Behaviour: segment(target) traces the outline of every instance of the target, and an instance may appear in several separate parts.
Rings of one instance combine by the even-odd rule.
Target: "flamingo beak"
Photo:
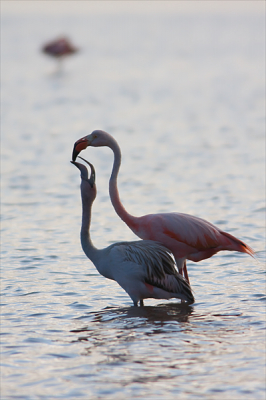
[[[79,156],[79,157],[89,165],[91,170],[90,178],[88,178],[88,171],[86,167],[82,164],[72,161],[70,162],[77,167],[80,170],[81,174],[81,178],[85,180],[90,184],[90,185],[92,189],[95,183],[96,175],[94,166],[89,162],[83,158]]]
[[[83,150],[87,148],[90,144],[87,138],[87,136],[84,137],[75,142],[72,155],[72,160],[74,163],[79,153]]]
[[[96,177],[95,167],[94,169],[93,163],[92,165],[90,162],[83,158],[79,156],[79,158],[80,158],[90,166],[91,172],[90,179],[89,177],[88,181],[90,184],[92,188],[95,183]]]

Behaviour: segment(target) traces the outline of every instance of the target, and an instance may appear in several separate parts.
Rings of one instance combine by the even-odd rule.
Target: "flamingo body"
[[[112,203],[117,213],[120,217],[136,235],[145,240],[153,240],[161,243],[173,253],[180,273],[183,273],[189,282],[186,267],[186,259],[196,262],[209,258],[221,250],[237,251],[249,254],[253,257],[254,251],[242,241],[227,233],[221,230],[206,220],[191,215],[179,213],[165,213],[151,214],[140,217],[136,217],[128,213],[125,209],[120,200],[117,185],[117,178],[121,162],[121,152],[118,144],[112,136],[106,132],[99,130],[95,130],[89,135],[82,138],[77,141],[74,146],[72,158],[75,160],[79,152],[89,146],[99,147],[104,146],[110,147],[114,153],[114,162],[109,184],[109,192]]]
[[[43,46],[42,51],[46,54],[52,57],[57,58],[59,59],[77,52],[78,50],[67,38],[63,37],[61,37],[50,42]]]
[[[149,214],[138,219],[138,224],[131,226],[131,228],[140,238],[144,239],[155,240],[161,243],[172,251],[177,259],[184,258],[196,262],[206,259],[222,250],[233,250],[252,254],[252,250],[240,240],[216,227],[207,221],[203,219],[186,214],[180,213],[161,213],[159,214]]]
[[[113,244],[104,249],[98,249],[93,246],[90,236],[90,227],[92,203],[96,197],[95,172],[92,164],[88,163],[92,169],[92,175],[88,179],[88,172],[86,167],[82,164],[74,162],[75,166],[81,170],[81,187],[82,207],[83,211],[82,216],[81,241],[82,247],[86,255],[94,264],[100,274],[109,279],[116,281],[128,294],[136,306],[139,302],[143,306],[143,299],[150,298],[163,299],[178,298],[193,303],[194,299],[190,286],[177,269],[173,258],[165,247],[154,241],[145,240],[129,242],[121,242]]]
[[[135,304],[144,299],[150,298],[161,299],[179,298],[191,302],[195,302],[189,286],[182,276],[178,273],[173,260],[169,255],[164,247],[158,243],[153,241],[143,240],[144,241],[123,242],[114,244],[100,251],[98,260],[92,259],[97,270],[104,276],[117,282],[128,294]],[[85,254],[86,247],[83,247]]]

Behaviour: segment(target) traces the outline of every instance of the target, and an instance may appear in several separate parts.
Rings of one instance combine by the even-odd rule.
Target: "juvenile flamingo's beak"
[[[96,177],[95,167],[94,169],[93,163],[92,165],[90,162],[83,158],[79,156],[79,158],[86,162],[90,167],[91,171],[90,178],[89,177],[88,181],[90,184],[92,188],[95,183]]]
[[[90,167],[91,173],[90,172],[90,177],[88,177],[88,171],[85,165],[72,161],[70,162],[75,165],[80,171],[81,173],[81,178],[85,180],[89,183],[92,188],[95,183],[96,175],[94,166],[89,162],[83,158],[82,157],[78,157],[80,158],[87,163]]]
[[[74,163],[79,153],[84,149],[88,147],[90,143],[89,142],[87,138],[87,136],[84,137],[75,142],[72,155],[72,160]]]

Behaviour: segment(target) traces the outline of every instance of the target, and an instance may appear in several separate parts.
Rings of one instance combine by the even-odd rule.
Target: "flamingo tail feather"
[[[232,235],[228,233],[223,231],[222,234],[233,242],[234,248],[233,250],[248,254],[254,258],[255,258],[255,253],[253,249],[242,241],[238,239]]]

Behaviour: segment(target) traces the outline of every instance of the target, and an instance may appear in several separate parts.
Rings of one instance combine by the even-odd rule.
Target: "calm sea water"
[[[63,8],[41,10],[29,7],[19,13],[13,5],[2,10],[2,235],[1,399],[162,399],[255,400],[265,399],[265,230],[264,123],[265,111],[264,36],[265,22],[263,12],[226,11],[222,13],[212,10],[200,13],[182,12],[182,6],[156,13],[154,7],[134,13],[118,8],[117,12],[92,11],[89,7],[73,12]],[[79,241],[81,210],[78,170],[69,163],[74,141],[95,129],[104,129],[113,135],[120,144],[123,156],[119,184],[122,201],[133,215],[142,215],[150,212],[179,211],[203,217],[248,243],[257,253],[257,261],[244,254],[224,252],[199,263],[188,263],[188,269],[196,301],[191,307],[172,301],[146,300],[144,308],[133,308],[130,299],[117,284],[101,277],[83,253]],[[113,160],[112,152],[107,148],[89,148],[82,154],[96,166],[98,196],[93,208],[92,235],[95,245],[100,248],[120,240],[136,240],[135,236],[117,217],[109,201],[108,182]],[[65,32],[81,50],[75,57],[66,61],[61,70],[40,52],[41,44]]]

